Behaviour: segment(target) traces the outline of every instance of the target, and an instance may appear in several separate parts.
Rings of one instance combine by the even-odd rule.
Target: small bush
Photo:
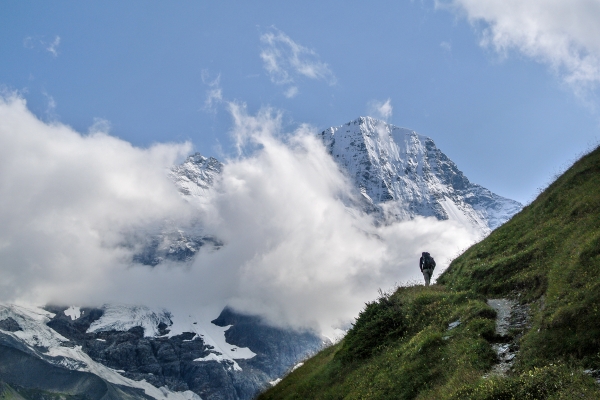
[[[347,363],[365,359],[384,348],[390,343],[402,336],[406,330],[406,322],[402,311],[402,307],[398,299],[390,296],[384,295],[378,301],[367,303],[365,308],[359,315],[355,323],[344,339],[344,343],[342,348],[336,356],[342,363]]]

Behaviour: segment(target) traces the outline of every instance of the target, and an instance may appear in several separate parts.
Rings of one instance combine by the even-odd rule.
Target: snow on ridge
[[[144,328],[144,337],[154,337],[159,335],[159,331],[158,326],[162,323],[168,326],[172,324],[170,312],[164,309],[154,309],[144,306],[140,306],[116,304],[107,304],[102,307],[104,312],[101,318],[93,322],[88,329],[87,333],[115,330],[116,331],[127,331],[132,328],[138,326]]]
[[[67,339],[45,325],[55,315],[41,308],[27,305],[4,304],[0,304],[0,320],[11,318],[16,321],[21,329],[13,332],[4,332],[14,337],[20,341],[33,348],[39,347],[48,348],[59,346],[62,342],[69,341]]]
[[[464,217],[458,219],[467,222],[484,236],[508,220],[522,208],[521,204],[493,193],[481,186],[472,183],[444,153],[437,148],[433,140],[412,130],[396,126],[368,116],[362,116],[343,125],[331,127],[323,131],[319,135],[332,157],[354,182],[359,199],[350,201],[350,206],[360,211],[375,214],[378,221],[385,224],[412,219],[417,216],[432,217],[442,220],[459,215],[447,212],[450,200]],[[223,165],[217,160],[197,153],[188,157],[184,163],[171,169],[169,173],[185,199],[201,205],[207,201],[212,186],[222,171]]]

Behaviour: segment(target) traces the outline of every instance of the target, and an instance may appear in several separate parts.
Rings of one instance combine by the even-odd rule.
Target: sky
[[[227,304],[277,323],[326,331],[345,325],[379,291],[420,279],[416,263],[423,248],[433,253],[440,270],[478,238],[476,233],[451,221],[419,218],[378,227],[368,215],[351,214],[341,201],[354,193],[348,178],[341,173],[316,138],[318,132],[367,114],[431,137],[472,181],[522,203],[531,201],[554,176],[598,142],[600,130],[598,87],[600,78],[600,0],[425,0],[397,2],[320,2],[297,4],[277,2],[0,2],[0,301],[93,305],[114,302],[162,306],[185,315],[192,308],[209,307],[208,321]],[[184,265],[165,263],[153,268],[130,264],[146,237],[171,227],[193,229],[197,224],[226,243],[219,251],[204,250],[191,262]],[[202,205],[184,201],[164,171],[194,151],[225,161],[223,173]]]
[[[84,133],[97,124],[109,126],[111,134],[144,148],[158,142],[191,142],[195,151],[224,160],[236,152],[230,133],[234,124],[225,104],[229,101],[245,103],[253,114],[268,106],[284,112],[284,124],[291,131],[304,122],[322,130],[368,114],[431,137],[471,180],[497,193],[526,203],[558,172],[598,141],[600,130],[598,94],[600,41],[597,24],[600,6],[597,0],[553,1],[523,1],[417,0],[413,1],[325,1],[293,4],[273,1],[247,2],[118,2],[51,2],[11,1],[0,4],[0,84],[5,90],[21,92],[32,112],[44,121],[58,121]],[[379,113],[376,106],[388,104],[387,112]]]

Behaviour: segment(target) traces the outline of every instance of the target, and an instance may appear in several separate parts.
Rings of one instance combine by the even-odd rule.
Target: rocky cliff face
[[[438,149],[432,139],[407,129],[397,127],[369,117],[361,117],[344,125],[330,128],[321,132],[320,136],[328,151],[343,171],[349,175],[362,197],[360,207],[367,213],[375,214],[379,223],[391,223],[395,221],[411,219],[417,216],[435,217],[441,220],[452,219],[471,225],[485,235],[503,223],[523,207],[520,203],[497,195],[479,185],[472,183],[445,154]]]

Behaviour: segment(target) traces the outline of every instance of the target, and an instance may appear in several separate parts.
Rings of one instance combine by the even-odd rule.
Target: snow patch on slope
[[[144,328],[144,337],[155,337],[160,335],[158,325],[164,323],[170,331],[165,336],[172,337],[187,332],[195,333],[199,337],[209,346],[213,348],[209,356],[193,361],[218,361],[231,366],[234,370],[242,371],[241,367],[237,364],[236,359],[249,359],[257,355],[248,348],[243,348],[227,343],[225,333],[231,326],[222,327],[212,324],[208,318],[200,318],[193,316],[183,317],[175,315],[164,309],[129,305],[103,305],[104,313],[102,317],[91,324],[87,332],[114,331],[126,331],[134,327],[139,326]]]
[[[138,306],[111,304],[102,306],[104,313],[101,318],[93,322],[87,331],[89,333],[105,331],[127,331],[132,328],[138,326],[144,328],[144,337],[154,337],[159,335],[159,330],[158,326],[162,323],[169,327],[172,324],[170,312],[164,309],[157,308],[155,309],[144,306]]]
[[[169,333],[169,337],[184,332],[190,332],[194,333],[203,340],[205,344],[212,347],[211,352],[207,357],[195,359],[194,361],[218,361],[232,368],[238,372],[243,370],[235,360],[253,358],[256,354],[248,348],[243,348],[227,343],[225,333],[232,325],[222,327],[211,323],[207,318],[199,318],[190,316],[186,319],[175,316],[172,329]]]
[[[82,313],[80,307],[72,306],[70,306],[70,307],[65,310],[64,309],[64,314],[68,316],[73,320],[79,319]]]

